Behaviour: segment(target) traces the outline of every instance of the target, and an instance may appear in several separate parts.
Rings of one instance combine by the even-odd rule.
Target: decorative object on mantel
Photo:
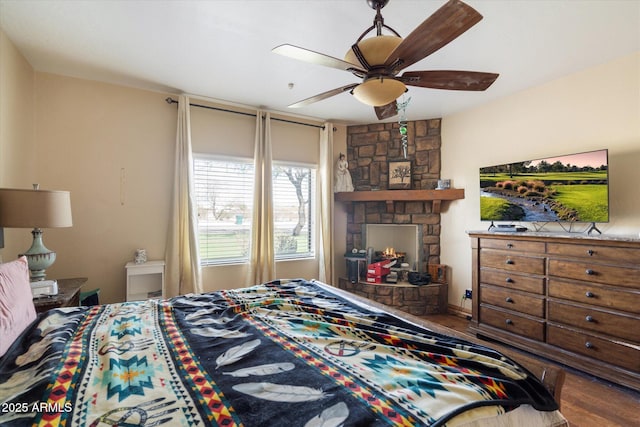
[[[350,173],[348,167],[348,163],[346,157],[344,153],[340,153],[339,158],[336,164],[335,169],[335,175],[334,192],[353,192],[354,190]]]
[[[69,191],[58,191],[40,190],[38,184],[33,184],[33,189],[0,189],[0,226],[11,228],[32,228],[33,241],[31,246],[23,255],[27,257],[33,289],[35,282],[36,287],[46,289],[46,293],[51,294],[57,293],[57,284],[53,281],[45,281],[45,270],[51,266],[56,260],[56,253],[46,248],[43,243],[42,237],[43,233],[41,228],[51,228],[72,227],[72,219],[70,197]]]
[[[402,160],[400,161],[388,161],[389,180],[388,187],[390,189],[411,189],[411,160]]]
[[[397,100],[397,110],[400,115],[399,124],[399,132],[401,136],[401,140],[403,153],[404,158],[407,159],[408,141],[407,119],[406,116],[406,109],[411,99],[410,97],[405,101],[401,102]]]
[[[443,190],[451,188],[451,180],[449,179],[439,179],[438,182],[436,190]]]

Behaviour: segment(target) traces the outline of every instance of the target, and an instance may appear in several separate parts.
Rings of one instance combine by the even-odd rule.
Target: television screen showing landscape
[[[574,222],[599,222],[609,222],[608,172],[608,150],[602,150],[480,168],[480,202],[481,220],[494,221],[553,222],[561,221]]]

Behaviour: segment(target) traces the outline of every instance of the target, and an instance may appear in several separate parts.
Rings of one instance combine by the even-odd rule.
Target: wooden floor
[[[596,427],[621,426],[625,427],[640,426],[640,393],[631,390],[574,370],[563,365],[566,371],[566,377],[561,396],[561,411],[572,427]],[[452,315],[430,315],[423,318],[443,325],[461,332],[467,332],[468,321],[460,317]],[[487,342],[488,346],[499,349],[499,345],[492,342]]]

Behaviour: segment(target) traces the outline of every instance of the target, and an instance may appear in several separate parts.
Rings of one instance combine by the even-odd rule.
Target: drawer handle
[[[505,300],[505,302],[509,303],[513,303],[515,301],[510,297],[506,297]]]
[[[594,298],[595,296],[591,291],[587,291],[585,294],[586,297],[589,298]]]
[[[592,256],[596,253],[593,250],[589,249],[588,251],[587,249],[587,254],[590,256]]]
[[[587,322],[591,322],[591,323],[595,322],[595,320],[592,316],[588,315],[585,317],[585,321]]]
[[[514,280],[510,277],[508,277],[504,280],[508,283],[514,283]]]
[[[514,247],[515,246],[511,243],[507,243],[506,246],[506,247],[510,249]]]
[[[514,263],[514,261],[510,259],[507,259],[506,264],[511,265],[515,264]]]
[[[588,269],[584,272],[588,275],[595,275],[595,274],[594,270],[590,269]]]
[[[513,321],[510,319],[506,319],[505,323],[508,325],[513,325]]]
[[[589,349],[595,348],[594,347],[594,346],[591,342],[587,341],[585,344],[585,347]]]

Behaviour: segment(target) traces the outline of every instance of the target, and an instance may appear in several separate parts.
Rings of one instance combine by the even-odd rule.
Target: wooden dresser
[[[631,388],[640,391],[640,243],[639,239],[564,234],[557,233],[470,232],[473,258],[473,316],[470,328],[475,334],[506,343]]]

